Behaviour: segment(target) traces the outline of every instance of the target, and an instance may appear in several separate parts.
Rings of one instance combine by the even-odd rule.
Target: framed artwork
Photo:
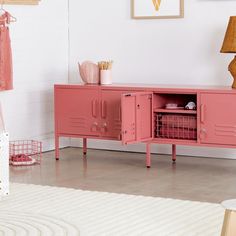
[[[40,0],[0,0],[0,3],[3,4],[18,5],[36,5],[38,4]]]
[[[183,18],[184,16],[184,0],[131,0],[131,10],[132,18],[135,19],[159,19],[178,18]]]

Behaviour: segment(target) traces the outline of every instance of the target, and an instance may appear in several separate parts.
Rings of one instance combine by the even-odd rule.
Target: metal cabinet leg
[[[86,155],[87,153],[87,138],[83,138],[83,154]]]
[[[59,136],[55,136],[55,159],[58,160],[59,160]]]
[[[172,160],[174,164],[176,161],[176,146],[174,143],[172,146]]]
[[[151,167],[151,146],[150,148],[151,144],[149,143],[147,143],[146,146],[146,167],[149,168]]]

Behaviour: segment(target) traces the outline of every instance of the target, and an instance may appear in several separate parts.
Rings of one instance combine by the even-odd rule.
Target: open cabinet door
[[[137,92],[135,93],[121,94],[121,100],[122,122],[122,144],[131,144],[141,142],[148,141],[153,139],[153,107],[152,103],[153,99],[153,94],[150,92]]]

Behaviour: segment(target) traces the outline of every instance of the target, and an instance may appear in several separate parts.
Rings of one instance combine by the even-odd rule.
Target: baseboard
[[[234,149],[222,148],[216,148],[214,147],[210,148],[206,147],[186,146],[177,146],[177,155],[189,156],[206,157],[219,158],[236,159],[236,150]],[[88,140],[88,148],[107,150],[123,151],[138,152],[145,153],[145,144],[141,143],[139,144],[127,145],[125,146],[121,145],[121,142],[113,141],[99,140],[92,139]],[[152,144],[151,147],[151,152],[157,154],[171,154],[171,145],[166,145]],[[71,139],[70,146],[73,147],[82,147],[82,140],[80,139]]]
[[[43,145],[42,144],[43,152],[51,151],[54,151],[55,150],[55,146],[54,135],[49,135],[51,136],[43,136],[38,139],[37,140],[41,141]],[[69,147],[71,143],[70,139],[68,138],[60,138],[60,148]]]

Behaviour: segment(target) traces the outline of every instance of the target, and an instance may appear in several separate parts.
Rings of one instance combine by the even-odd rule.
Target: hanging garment
[[[13,85],[12,60],[11,44],[10,40],[8,24],[10,23],[11,15],[7,12],[4,13],[4,14],[0,16],[0,90],[9,90],[13,89]]]

